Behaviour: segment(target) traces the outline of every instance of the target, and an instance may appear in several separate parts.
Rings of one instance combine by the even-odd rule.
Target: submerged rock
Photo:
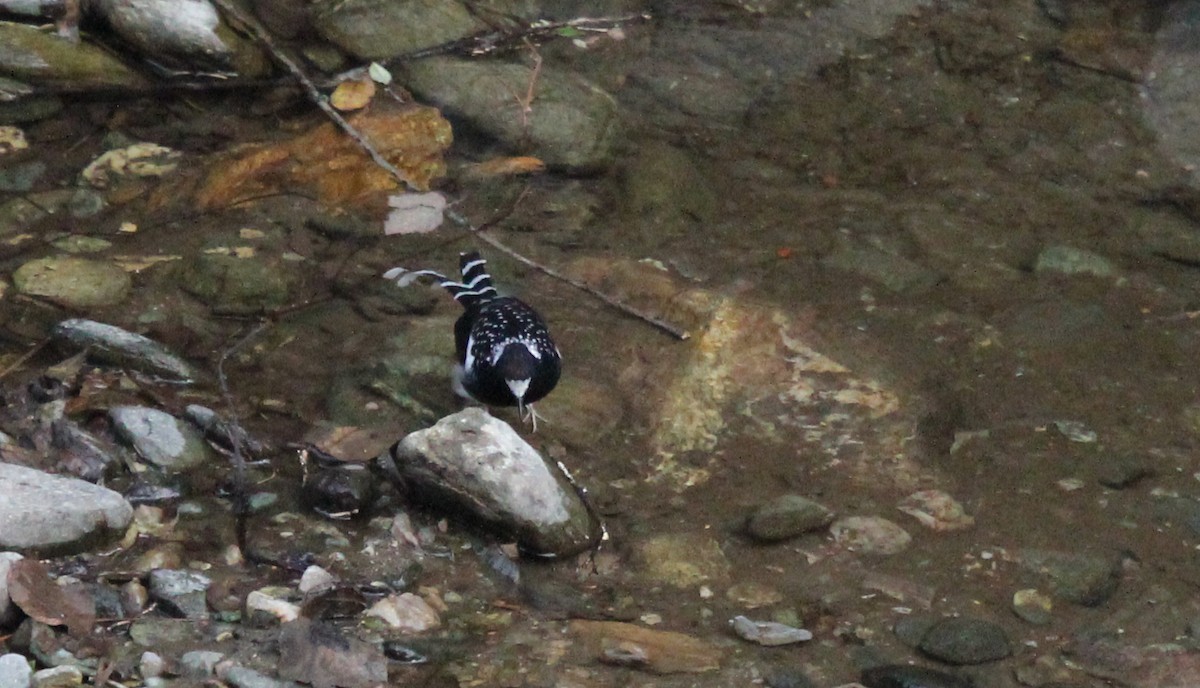
[[[269,74],[270,63],[266,56],[253,42],[224,23],[216,7],[206,0],[93,0],[89,9],[103,17],[110,30],[146,57],[160,63],[177,61],[179,69],[200,71],[211,70],[231,70],[244,77],[260,77]]]
[[[171,381],[186,383],[195,379],[195,373],[190,365],[153,340],[112,325],[85,319],[69,319],[56,324],[51,333],[52,340],[62,348],[87,350],[89,359],[101,364],[113,365],[146,373]]]
[[[1097,606],[1108,600],[1117,589],[1120,579],[1121,569],[1119,557],[1036,549],[1026,549],[1019,552],[1019,561],[1022,567],[1044,580],[1054,598],[1085,606]]]
[[[765,542],[775,542],[792,538],[808,532],[826,527],[833,521],[834,513],[820,504],[798,495],[784,495],[758,507],[747,520],[746,530],[749,535],[757,540]]]
[[[165,412],[150,408],[133,406],[122,406],[109,409],[109,416],[118,435],[132,446],[143,459],[155,465],[168,470],[181,471],[200,465],[208,461],[212,454],[202,437],[192,426]]]
[[[149,581],[149,595],[173,615],[194,619],[204,619],[208,617],[206,594],[212,582],[208,577],[197,572],[184,570],[158,569],[150,572]]]
[[[345,636],[338,628],[322,622],[302,618],[283,624],[279,636],[279,674],[282,679],[300,681],[313,686],[338,686],[342,688],[367,688],[388,683],[387,660],[379,648],[362,640]],[[233,685],[250,685],[239,681],[235,682],[233,676],[225,675],[218,668],[218,675]],[[264,685],[264,677],[253,685]],[[281,682],[272,682],[275,686]]]
[[[830,529],[835,541],[848,549],[866,554],[889,555],[895,554],[907,548],[911,541],[911,536],[898,525],[891,521],[880,517],[868,516],[851,516],[834,521]]]
[[[526,149],[549,166],[581,173],[605,168],[614,157],[619,121],[615,99],[598,87],[560,71],[543,71],[537,77],[537,97],[529,110],[514,100],[513,93],[524,93],[535,76],[531,68],[520,64],[441,57],[411,62],[406,67],[406,85],[426,101],[467,120],[478,130],[500,141],[515,151]]]
[[[1094,252],[1065,245],[1057,245],[1045,248],[1037,256],[1034,267],[1035,272],[1042,273],[1058,273],[1068,275],[1086,274],[1098,277],[1112,277],[1116,272],[1116,268],[1110,260]]]
[[[84,308],[113,306],[123,301],[130,292],[132,284],[129,275],[119,267],[110,263],[73,257],[47,257],[30,261],[20,266],[13,274],[13,284],[19,292],[26,295],[45,298],[70,308]]]
[[[453,0],[411,0],[407,2],[391,2],[387,0],[323,0],[315,5],[314,24],[323,37],[349,53],[364,60],[381,60],[446,43],[489,28],[461,3]]]
[[[302,498],[309,507],[321,514],[332,517],[356,515],[360,513],[376,498],[377,479],[362,464],[346,464],[328,467],[320,466],[311,467],[302,487]]]
[[[277,256],[259,254],[247,246],[212,247],[187,259],[180,274],[182,288],[219,313],[236,314],[249,314],[278,309],[287,303],[298,280],[296,267]]]
[[[389,627],[405,634],[420,633],[438,627],[441,623],[438,612],[423,599],[412,593],[402,593],[398,595],[391,595],[377,602],[365,612],[366,616],[379,618]]]
[[[575,620],[570,622],[570,633],[581,638],[590,653],[598,658],[602,663],[641,669],[657,674],[698,673],[719,669],[723,651],[710,643],[678,632],[660,631],[620,622]]]
[[[75,551],[89,544],[92,539],[121,533],[130,523],[133,513],[131,505],[117,492],[77,479],[61,477],[25,467],[0,463],[0,494],[6,495],[0,502],[0,548],[61,552]]]
[[[722,583],[729,579],[731,566],[716,540],[702,533],[669,533],[650,538],[636,544],[635,559],[647,577],[654,581],[681,588],[691,587],[704,583]]]
[[[959,665],[984,663],[1008,657],[1012,652],[1010,642],[1006,633],[999,625],[982,619],[967,617],[950,617],[935,623],[922,638],[919,644],[920,650],[931,657],[947,663]]]
[[[595,540],[597,526],[575,490],[557,468],[546,461],[507,424],[478,408],[469,408],[445,418],[430,428],[412,433],[394,446],[390,454],[399,473],[419,499],[435,504],[446,510],[459,509],[493,529],[515,538],[524,550],[540,555],[565,556],[582,551]]]
[[[971,680],[931,668],[909,665],[898,664],[873,667],[862,672],[861,683],[867,688],[975,688]]]
[[[33,25],[0,22],[0,45],[5,47],[0,53],[0,73],[32,83],[54,83],[96,88],[145,85],[145,79],[104,49],[83,42],[71,41],[43,31]]]

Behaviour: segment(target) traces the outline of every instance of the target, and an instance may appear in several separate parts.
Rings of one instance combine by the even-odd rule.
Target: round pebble
[[[963,665],[984,663],[1004,658],[1011,654],[1010,642],[1004,630],[996,624],[982,619],[967,617],[950,617],[942,620],[932,626],[922,639],[918,648],[930,657],[950,664]]]
[[[864,516],[852,516],[836,520],[830,528],[836,542],[843,547],[866,554],[891,555],[904,550],[911,543],[911,536],[897,524],[881,517]]]
[[[1044,625],[1050,622],[1053,603],[1051,598],[1035,589],[1022,589],[1013,594],[1012,609],[1018,617],[1034,625]]]
[[[825,528],[833,519],[833,513],[822,505],[799,495],[784,495],[760,506],[748,519],[746,525],[747,533],[755,539],[765,542],[774,542],[789,539],[808,532]]]

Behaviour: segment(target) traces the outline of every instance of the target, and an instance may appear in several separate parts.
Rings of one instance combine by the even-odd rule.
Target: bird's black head
[[[530,350],[526,344],[519,342],[509,342],[495,363],[495,369],[504,380],[515,400],[519,403],[525,399],[530,384],[537,372],[539,360]]]

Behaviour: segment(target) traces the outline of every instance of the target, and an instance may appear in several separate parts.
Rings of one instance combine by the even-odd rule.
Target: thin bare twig
[[[246,459],[242,452],[241,443],[234,441],[232,445],[232,456],[234,468],[234,509],[236,528],[236,543],[245,557],[248,552],[246,538],[249,503],[246,482]],[[223,401],[227,408],[228,420],[230,427],[241,430],[241,425],[224,370],[225,363],[228,358],[267,327],[270,322],[263,320],[240,339],[222,352],[217,364],[217,377]]]
[[[31,358],[45,347],[49,342],[49,340],[42,340],[25,353],[20,356],[9,365],[0,371],[0,378],[6,377],[15,370],[21,367]]]
[[[613,308],[633,317],[641,320],[679,340],[689,340],[690,333],[658,318],[626,304],[598,290],[583,282],[559,272],[554,269],[531,260],[488,234],[477,230],[466,217],[451,209],[447,209],[444,215],[457,225],[469,231],[484,242],[521,263],[589,294]]]
[[[246,27],[250,32],[279,63],[284,66],[301,85],[312,101],[319,107],[370,156],[375,163],[388,172],[411,191],[419,191],[402,171],[385,159],[371,143],[337,112],[299,66],[279,49],[264,28],[227,0],[212,0],[221,10]],[[689,339],[689,333],[664,321],[621,302],[578,280],[569,277],[547,266],[540,264],[512,249],[499,240],[482,232],[461,214],[448,209],[444,215],[460,227],[479,237],[484,242],[521,263],[589,294],[621,312],[641,320],[680,340]],[[570,22],[548,23],[538,26],[539,30],[556,30],[566,27],[582,28],[595,26],[599,20],[580,19]],[[538,57],[533,78],[530,83],[527,98],[531,101],[541,63]]]

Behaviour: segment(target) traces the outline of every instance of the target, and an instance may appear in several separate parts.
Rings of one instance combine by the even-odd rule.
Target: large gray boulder
[[[132,507],[119,493],[82,480],[55,475],[22,466],[0,463],[0,494],[5,496],[0,502],[0,549],[21,550],[58,554],[66,554],[81,551],[94,541],[122,533],[132,520]]]
[[[595,539],[598,527],[576,491],[558,468],[548,462],[509,425],[478,408],[469,408],[444,418],[432,427],[408,435],[391,450],[397,469],[415,497],[451,513],[465,513],[506,537],[513,537],[525,552],[546,556],[565,556],[585,550]]]

